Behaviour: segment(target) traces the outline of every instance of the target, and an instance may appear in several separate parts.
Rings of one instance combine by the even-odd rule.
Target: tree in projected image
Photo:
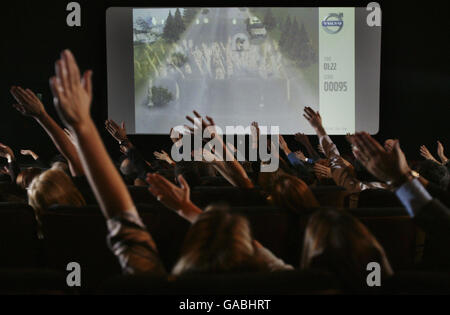
[[[174,98],[173,94],[167,89],[163,87],[152,86],[151,91],[151,103],[155,106],[163,106],[169,104]]]
[[[170,11],[169,14],[166,20],[166,21],[163,33],[163,38],[170,42],[175,42],[179,40],[182,34],[185,30],[185,25],[179,9],[177,7],[174,17]]]
[[[277,22],[275,17],[273,14],[272,10],[269,8],[268,8],[264,17],[263,21],[265,26],[268,31],[272,30],[277,26]]]

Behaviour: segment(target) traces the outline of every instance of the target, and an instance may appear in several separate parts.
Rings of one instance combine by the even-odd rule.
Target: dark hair
[[[29,186],[35,177],[41,174],[43,171],[42,169],[33,167],[29,167],[19,173],[16,179],[16,184],[22,189],[26,190]]]
[[[277,206],[287,209],[295,213],[301,213],[305,209],[317,208],[320,206],[316,198],[307,184],[299,178],[289,175],[282,175],[275,180],[271,194],[272,200]]]
[[[357,179],[363,182],[378,182],[379,180],[368,171],[365,167],[359,160],[355,159],[353,163],[355,172],[355,175]]]
[[[191,188],[197,186],[201,184],[201,179],[197,161],[195,162],[182,161],[178,163],[177,163],[175,167],[175,179],[178,183],[177,179],[181,174],[183,177],[187,182],[190,186]]]
[[[346,288],[359,289],[366,287],[367,267],[370,263],[379,263],[381,267],[382,276],[386,277],[393,274],[392,270],[384,251],[382,247],[368,229],[358,220],[344,211],[340,211],[332,209],[316,211],[311,217],[306,228],[301,265],[301,269],[317,269],[324,270],[335,273]]]
[[[430,160],[426,160],[419,164],[418,171],[422,177],[431,182],[437,185],[446,191],[450,182],[450,175],[448,169],[444,166]]]
[[[269,269],[264,260],[257,255],[253,240],[249,223],[247,219],[239,215],[230,213],[226,207],[222,205],[215,205],[207,208],[191,226],[186,236],[180,257],[173,270],[172,274],[176,275],[196,273],[214,273],[237,272],[268,271]]]

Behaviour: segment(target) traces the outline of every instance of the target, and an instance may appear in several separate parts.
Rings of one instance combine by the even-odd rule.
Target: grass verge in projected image
[[[167,71],[166,66],[177,68],[182,67],[187,61],[187,57],[181,53],[176,51],[176,43],[180,38],[185,30],[192,22],[199,12],[199,8],[188,8],[181,10],[178,8],[164,10],[160,8],[161,14],[155,14],[155,10],[151,10],[141,9],[140,13],[134,15],[133,31],[134,35],[134,75],[136,95],[142,94],[148,87],[149,81],[154,79],[161,75],[161,72]]]

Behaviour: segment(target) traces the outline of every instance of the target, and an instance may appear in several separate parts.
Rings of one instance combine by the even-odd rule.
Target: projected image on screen
[[[262,125],[277,125],[282,127],[284,132],[298,132],[301,119],[301,113],[305,105],[320,109],[319,66],[319,19],[318,8],[150,8],[152,9],[133,9],[134,70],[135,88],[135,111],[136,133],[157,133],[168,132],[172,126],[183,124],[185,115],[193,110],[213,116],[219,125],[247,126],[253,121],[257,121]]]

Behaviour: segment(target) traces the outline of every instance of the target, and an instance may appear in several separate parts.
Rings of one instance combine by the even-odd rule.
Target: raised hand
[[[50,84],[54,97],[55,106],[60,117],[67,126],[75,129],[83,126],[84,123],[90,120],[90,108],[92,100],[92,71],[86,71],[82,78],[75,59],[73,55],[70,51],[66,50],[62,52],[61,57],[55,64],[56,75],[50,79]]]
[[[407,181],[411,170],[407,162],[405,155],[401,149],[398,141],[395,142],[392,152],[387,152],[380,144],[367,133],[359,133],[352,139],[354,147],[354,155],[366,168],[370,172],[379,179],[386,182],[391,182],[394,186],[398,186]]]
[[[111,135],[114,139],[120,143],[122,143],[128,140],[125,123],[123,121],[120,126],[113,120],[110,119],[105,121],[105,125],[106,129]]]
[[[324,165],[317,163],[314,166],[314,171],[316,175],[316,176],[319,180],[324,179],[328,179],[332,178],[331,168],[328,167]]]
[[[252,122],[251,125],[251,135],[252,149],[257,149],[258,147],[259,140],[260,136],[260,132],[259,125],[257,122]]]
[[[320,114],[318,111],[314,111],[313,109],[309,107],[305,107],[303,116],[310,124],[316,131],[324,129],[323,128],[322,119]]]
[[[288,145],[285,140],[283,136],[280,135],[279,137],[279,141],[280,147],[286,154],[287,155],[291,153],[290,149],[289,149]]]
[[[445,156],[444,149],[445,151],[444,147],[440,141],[437,141],[438,146],[437,153],[443,164],[445,164],[450,160]]]
[[[36,153],[31,150],[21,150],[20,153],[25,156],[31,156],[34,160],[38,160],[39,158],[39,157]]]
[[[185,180],[182,175],[178,176],[179,187],[170,182],[159,174],[152,174],[148,173],[146,180],[149,185],[149,190],[152,195],[156,197],[158,201],[159,201],[168,208],[174,210],[181,216],[192,222],[193,222],[202,211],[193,204],[190,199],[190,188],[188,184]]]
[[[203,136],[203,134],[204,130],[208,128],[210,132],[211,137],[215,137],[217,134],[217,132],[215,128],[215,124],[214,120],[210,117],[206,115],[206,122],[202,117],[197,111],[193,111],[194,115],[196,118],[195,119],[188,115],[186,118],[191,124],[192,122],[193,127],[192,127],[185,125],[186,129],[191,133],[201,132]]]
[[[14,86],[10,88],[10,92],[17,102],[18,103],[12,106],[17,110],[23,115],[32,117],[39,118],[46,113],[44,106],[38,97],[29,89],[24,89],[20,87]]]
[[[309,139],[308,136],[302,133],[299,133],[295,134],[295,140],[300,143],[306,147],[307,147],[311,144]]]
[[[307,159],[303,152],[301,151],[297,151],[296,153],[295,151],[295,156],[302,161],[306,161]]]
[[[433,155],[429,152],[428,148],[424,145],[423,144],[420,148],[420,152],[421,156],[428,160],[430,160],[436,163],[441,164],[441,163],[436,160]]]
[[[0,157],[7,159],[9,164],[13,159],[14,161],[15,157],[13,150],[8,146],[1,143],[0,144]]]
[[[168,153],[163,150],[160,152],[162,153],[158,152],[154,152],[154,154],[155,158],[159,160],[164,161],[171,165],[174,165],[175,163],[169,155]]]

